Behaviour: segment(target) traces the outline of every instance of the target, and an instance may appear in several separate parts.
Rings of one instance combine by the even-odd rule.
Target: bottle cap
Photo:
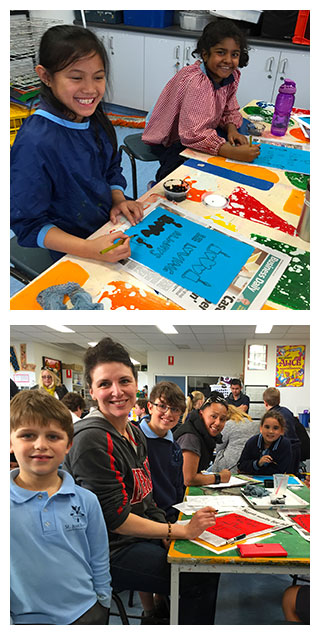
[[[289,94],[294,94],[296,91],[296,84],[293,80],[286,78],[288,79],[284,79],[284,84],[283,84],[279,87],[279,91],[282,93]]]

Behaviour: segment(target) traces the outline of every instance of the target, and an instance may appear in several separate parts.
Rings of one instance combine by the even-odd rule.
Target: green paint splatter
[[[280,242],[255,234],[251,234],[251,238],[259,243],[286,254],[291,257],[291,261],[269,297],[269,299],[275,303],[289,308],[293,310],[310,310],[310,252],[301,250],[286,243]]]
[[[258,115],[262,117],[264,121],[270,124],[271,124],[273,116],[273,109],[272,111],[261,107],[255,106],[248,106],[243,109],[243,111],[249,115]],[[292,126],[295,124],[293,120],[291,118],[288,125]]]
[[[290,172],[285,171],[285,175],[293,186],[300,189],[305,191],[307,189],[307,185],[309,178],[309,176],[305,174]]]

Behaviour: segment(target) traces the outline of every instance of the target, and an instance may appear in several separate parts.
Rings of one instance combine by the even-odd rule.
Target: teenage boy
[[[13,624],[32,625],[107,624],[111,597],[108,536],[100,505],[95,494],[77,485],[69,473],[58,469],[72,445],[73,431],[72,417],[68,408],[60,401],[40,390],[25,390],[16,395],[11,401],[10,447],[18,462],[18,468],[11,471],[10,486],[11,502],[11,620]]]
[[[157,505],[165,511],[168,520],[175,522],[179,513],[171,505],[181,502],[184,496],[183,459],[181,448],[174,439],[172,432],[186,408],[185,396],[175,383],[163,381],[154,386],[151,391],[148,403],[148,409],[150,416],[141,421],[140,427],[147,439],[148,455],[152,480],[154,499]]]
[[[233,378],[235,379],[231,379],[230,384],[231,393],[227,396],[227,403],[233,405],[237,407],[242,411],[246,413],[249,413],[250,400],[249,396],[241,392],[241,383],[240,379]]]

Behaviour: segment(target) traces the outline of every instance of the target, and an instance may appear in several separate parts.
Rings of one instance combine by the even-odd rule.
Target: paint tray
[[[268,495],[260,497],[247,495],[243,492],[243,489],[240,489],[242,495],[252,508],[259,510],[267,510],[274,509],[278,510],[292,508],[298,509],[300,510],[305,509],[309,509],[310,506],[308,502],[304,500],[294,493],[287,489],[285,492],[281,493],[278,497],[282,498],[282,496],[285,496],[284,503],[272,504],[271,500],[274,498],[274,493],[273,489],[265,489],[268,491]]]

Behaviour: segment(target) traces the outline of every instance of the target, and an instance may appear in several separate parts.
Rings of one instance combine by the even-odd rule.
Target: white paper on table
[[[211,487],[217,489],[230,487],[239,486],[247,483],[247,481],[233,476],[232,475],[229,481],[230,482],[224,483],[222,482],[218,484],[212,484],[204,485],[204,487],[202,488]],[[210,475],[215,472],[210,472],[202,471],[201,473],[205,475]]]
[[[212,507],[218,511],[228,511],[241,508],[246,506],[246,501],[240,496],[228,496],[223,495],[219,496],[187,496],[187,500],[178,504],[172,505],[177,509],[186,515],[191,515],[201,508],[208,506]]]

